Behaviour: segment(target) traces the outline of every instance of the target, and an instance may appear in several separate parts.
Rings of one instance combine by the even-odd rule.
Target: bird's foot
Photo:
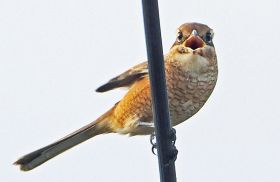
[[[173,163],[177,158],[178,151],[175,145],[176,141],[176,130],[173,128],[171,128],[169,136],[169,138],[171,141],[172,146],[171,147],[168,155],[169,157],[169,162],[165,165],[169,165],[172,161]],[[156,135],[154,131],[150,136],[150,142],[152,145],[152,152],[154,155],[158,155],[156,153],[157,146],[156,139]]]
[[[172,162],[176,161],[177,157],[178,151],[175,145],[176,141],[176,130],[173,128],[171,128],[169,136],[172,143],[172,145],[169,152],[169,160],[168,164],[165,165],[168,165]]]
[[[152,152],[154,155],[158,155],[156,153],[157,146],[156,141],[156,135],[154,131],[150,136],[150,142],[152,145]]]

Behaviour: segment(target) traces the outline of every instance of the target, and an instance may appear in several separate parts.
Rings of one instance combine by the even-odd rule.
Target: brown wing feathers
[[[123,87],[130,87],[133,83],[142,78],[146,75],[148,74],[147,63],[148,62],[144,62],[132,68],[120,75],[110,80],[105,84],[96,89],[97,92],[105,92],[116,88]]]
[[[103,85],[96,89],[96,92],[105,92],[116,88],[123,87],[128,87],[132,84],[137,80],[144,76],[145,75],[147,74],[145,73],[137,73],[139,74],[130,75],[127,77],[121,80],[110,81],[107,83]]]

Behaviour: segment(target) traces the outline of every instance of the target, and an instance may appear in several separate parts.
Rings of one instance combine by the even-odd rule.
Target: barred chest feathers
[[[173,58],[175,59],[166,60],[166,75],[168,91],[169,102],[169,106],[172,125],[176,125],[186,120],[192,116],[200,110],[207,100],[214,89],[217,78],[217,69],[215,64],[213,65],[209,63],[216,61],[211,61],[199,55],[179,54]]]

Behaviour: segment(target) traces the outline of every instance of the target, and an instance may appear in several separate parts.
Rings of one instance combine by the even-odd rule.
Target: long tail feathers
[[[97,135],[105,133],[109,133],[112,132],[108,126],[108,122],[110,121],[111,114],[114,108],[113,108],[107,112],[95,121],[83,127],[76,131],[57,141],[53,143],[35,151],[23,156],[15,162],[14,163],[15,165],[19,165],[21,170],[23,171],[27,171],[31,170],[47,161],[52,158],[77,145]]]

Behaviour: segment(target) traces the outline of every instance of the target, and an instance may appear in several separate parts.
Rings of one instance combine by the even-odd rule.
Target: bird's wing
[[[129,87],[138,80],[148,75],[148,64],[147,62],[143,62],[143,63],[137,65],[133,67],[125,72],[110,80],[108,82],[96,89],[97,92],[105,92],[116,88],[123,87]]]

